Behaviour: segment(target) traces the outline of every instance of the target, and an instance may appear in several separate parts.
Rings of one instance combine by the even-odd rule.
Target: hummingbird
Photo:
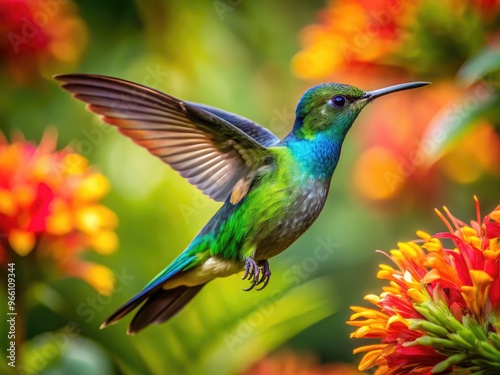
[[[86,103],[88,110],[101,116],[103,121],[116,127],[122,133],[169,165],[210,198],[224,203],[181,254],[159,273],[139,292],[102,323],[101,328],[113,324],[140,306],[129,325],[127,333],[133,335],[153,323],[163,323],[175,315],[211,280],[243,272],[242,280],[249,280],[249,287],[243,290],[261,290],[267,286],[271,277],[269,259],[284,251],[307,230],[318,217],[326,201],[332,177],[338,163],[344,139],[356,118],[365,106],[375,99],[394,92],[416,88],[429,84],[425,82],[406,83],[366,92],[347,84],[327,83],[316,85],[305,92],[297,105],[292,130],[281,140],[273,133],[247,118],[207,105],[181,100],[155,89],[117,78],[90,74],[65,74],[54,76],[73,97]]]

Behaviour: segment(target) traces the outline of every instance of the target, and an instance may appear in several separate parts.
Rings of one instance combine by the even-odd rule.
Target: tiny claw
[[[240,279],[244,280],[247,279],[247,275],[248,277],[250,273],[249,271],[249,267],[247,267],[246,263],[245,266],[245,272],[242,278]]]
[[[258,285],[263,284],[260,288],[255,289],[259,291],[265,288],[268,284],[270,279],[271,273],[269,266],[269,262],[266,260],[261,261],[258,263],[254,262],[256,261],[250,257],[245,259],[245,272],[242,280],[247,279],[251,281],[251,285],[247,288],[242,290],[246,291],[250,291]]]
[[[255,285],[255,283],[251,282],[253,283],[249,286],[251,287],[245,288],[242,289],[242,290],[247,292],[253,289]]]
[[[262,286],[258,288],[256,288],[256,291],[260,291],[264,289],[268,284],[270,280],[270,278],[268,277],[266,277],[264,282]],[[259,284],[261,283],[260,281]]]
[[[268,260],[264,260],[263,262],[262,260],[262,275],[260,279],[256,285],[264,284],[259,288],[256,288],[257,292],[265,288],[268,284],[270,280],[271,275],[271,271],[270,269]]]

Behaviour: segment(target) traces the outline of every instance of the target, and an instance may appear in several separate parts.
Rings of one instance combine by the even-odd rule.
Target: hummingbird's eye
[[[331,101],[334,106],[338,108],[344,108],[347,103],[348,102],[345,96],[339,95],[332,97]]]

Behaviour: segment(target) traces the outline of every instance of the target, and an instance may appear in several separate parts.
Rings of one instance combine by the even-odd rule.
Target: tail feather
[[[150,324],[155,323],[159,324],[167,320],[172,317],[184,307],[202,288],[206,284],[201,284],[192,287],[184,286],[180,286],[176,288],[166,290],[161,288],[155,291],[151,294],[146,302],[139,310],[131,322],[127,332],[129,335],[134,335],[146,327]],[[125,314],[129,311],[123,313]]]
[[[152,307],[146,307],[151,305],[156,306],[162,298],[166,298],[165,308],[174,303],[176,298],[180,298],[184,295],[179,288],[190,289],[186,286],[168,290],[162,289],[163,284],[172,277],[179,274],[195,265],[196,257],[190,254],[185,251],[178,256],[169,266],[162,271],[149,282],[144,289],[117,310],[105,321],[101,324],[100,328],[102,329],[117,322],[122,318],[147,300],[143,307],[139,311],[134,319],[139,315],[143,315],[145,311],[153,311]],[[200,290],[202,285],[193,287],[198,289],[169,316],[171,316],[178,311]],[[140,329],[144,328],[147,324],[141,327]]]
[[[144,302],[150,296],[156,291],[161,288],[161,285],[151,289],[146,289],[142,291],[131,299],[118,309],[111,315],[101,324],[100,329],[103,329],[108,326],[116,323],[122,318],[132,311]]]

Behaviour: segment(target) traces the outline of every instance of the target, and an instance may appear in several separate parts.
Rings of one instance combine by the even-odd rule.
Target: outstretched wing
[[[270,131],[251,120],[241,116],[222,110],[218,108],[203,104],[190,102],[188,103],[209,112],[225,120],[238,128],[257,141],[264,146],[269,147],[276,145],[281,140]]]
[[[229,195],[238,181],[260,166],[263,160],[270,155],[266,147],[243,130],[252,124],[253,133],[258,134],[260,128],[264,139],[270,139],[269,132],[249,120],[238,127],[232,124],[212,111],[206,110],[201,106],[182,101],[152,88],[116,78],[104,76],[83,74],[56,75],[56,79],[63,82],[62,87],[78,99],[88,104],[87,109],[102,116],[104,121],[117,127],[123,133],[171,166],[190,182],[216,201],[224,201]],[[222,110],[219,114],[230,115]]]

